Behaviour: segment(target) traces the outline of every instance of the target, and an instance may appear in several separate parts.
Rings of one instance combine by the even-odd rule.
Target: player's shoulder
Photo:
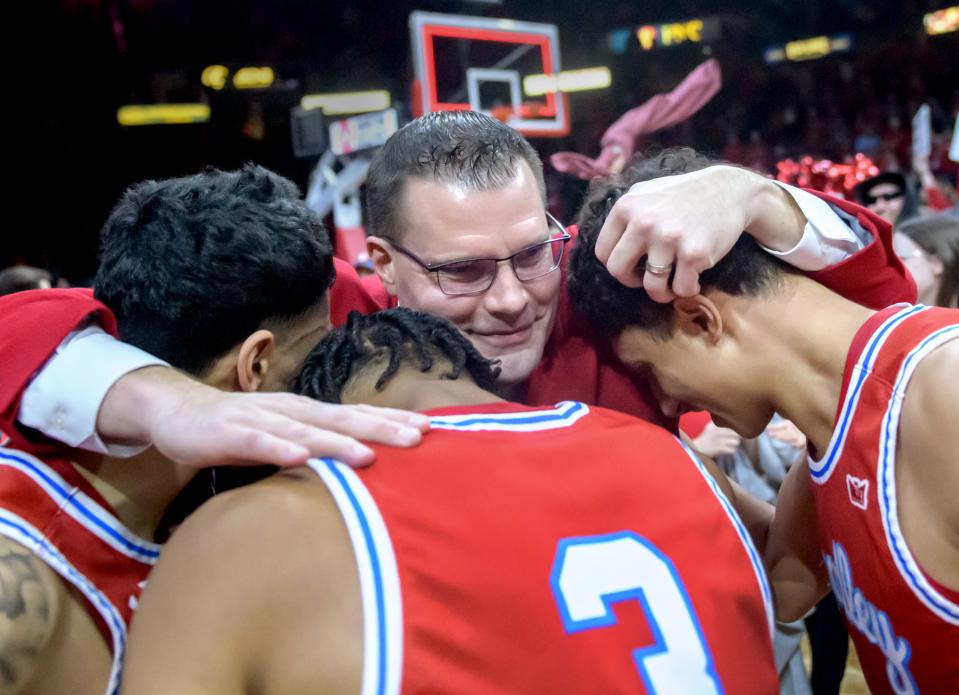
[[[910,427],[912,421],[925,422],[930,420],[959,433],[956,427],[959,423],[959,393],[956,389],[954,375],[959,374],[959,311],[956,311],[957,333],[956,338],[944,343],[924,356],[917,365],[907,387],[903,408],[903,427]],[[949,434],[940,429],[942,435]]]
[[[280,473],[253,484],[216,495],[197,510],[173,533],[152,573],[140,609],[152,602],[171,602],[188,587],[198,601],[208,601],[222,608],[229,605],[272,604],[276,597],[297,595],[297,589],[321,577],[340,576],[351,569],[352,548],[339,511],[327,488],[317,476],[304,467]]]
[[[959,311],[957,311],[953,338],[939,345],[923,356],[916,366],[908,387],[908,394],[919,392],[930,395],[939,394],[944,396],[955,392],[953,376],[959,372],[959,325]]]
[[[0,647],[0,661],[3,665],[3,678],[6,685],[11,685],[14,692],[28,680],[43,661],[46,650],[55,634],[64,600],[64,588],[56,573],[28,549],[15,541],[0,535]]]
[[[256,483],[215,495],[188,518],[176,532],[165,550],[164,555],[176,545],[200,544],[214,548],[222,544],[240,541],[248,548],[263,543],[271,546],[279,534],[286,534],[306,526],[314,527],[336,513],[335,505],[326,487],[306,466],[284,471]]]
[[[683,453],[681,444],[675,435],[659,425],[629,414],[599,406],[589,405],[589,418],[584,419],[588,425],[596,429],[603,429],[612,432],[620,432],[629,436],[641,439],[644,443],[661,445],[670,448],[675,448],[678,453]]]

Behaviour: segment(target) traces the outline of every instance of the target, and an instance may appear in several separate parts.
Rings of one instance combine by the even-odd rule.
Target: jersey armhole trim
[[[775,634],[775,611],[773,603],[771,589],[762,559],[742,521],[730,502],[717,483],[689,447],[680,440],[677,441],[695,465],[730,520],[743,545],[755,575],[766,611],[770,637],[771,641]]]
[[[330,459],[311,459],[308,464],[327,486],[337,505],[346,525],[353,547],[359,576],[363,609],[363,630],[364,650],[361,695],[397,695],[400,691],[402,675],[403,635],[402,597],[395,555],[387,527],[374,500],[361,480],[349,467]]]
[[[902,532],[899,520],[895,480],[895,456],[899,427],[906,388],[915,370],[923,358],[935,349],[952,340],[959,339],[959,324],[952,324],[939,329],[928,336],[908,354],[903,361],[889,405],[883,417],[880,435],[877,474],[879,490],[877,495],[884,534],[893,560],[902,578],[921,602],[938,617],[949,624],[959,627],[959,606],[941,593],[929,582],[909,548]]]
[[[53,570],[65,581],[76,588],[81,594],[97,611],[108,628],[112,639],[112,656],[111,671],[105,695],[117,695],[119,691],[121,672],[125,649],[126,637],[126,627],[119,611],[103,592],[84,575],[76,569],[62,553],[46,539],[40,531],[17,515],[0,508],[0,534],[22,545]]]
[[[910,317],[930,308],[922,305],[908,305],[880,325],[868,340],[853,370],[848,388],[836,423],[834,432],[826,451],[818,461],[809,457],[808,462],[810,475],[813,482],[821,486],[828,481],[841,456],[862,389],[874,365],[881,348],[895,327]]]

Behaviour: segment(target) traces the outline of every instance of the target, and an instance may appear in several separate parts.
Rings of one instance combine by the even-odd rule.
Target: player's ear
[[[236,365],[236,383],[238,390],[246,392],[254,392],[262,388],[267,374],[271,366],[276,346],[275,335],[270,331],[262,329],[256,331],[246,338],[239,348]]]
[[[723,333],[723,322],[721,313],[714,302],[701,294],[690,297],[683,297],[673,300],[674,313],[676,325],[679,330],[689,336],[704,336],[713,344],[717,344]]]
[[[374,269],[384,286],[391,295],[396,295],[396,272],[395,259],[397,252],[389,240],[379,237],[371,236],[366,239],[368,253]]]

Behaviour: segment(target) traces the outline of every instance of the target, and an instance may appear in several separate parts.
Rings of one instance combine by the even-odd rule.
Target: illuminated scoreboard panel
[[[633,28],[618,28],[609,33],[607,40],[609,50],[616,54],[623,54],[638,47],[645,52],[663,48],[670,48],[686,44],[701,44],[715,42],[721,37],[722,29],[721,21],[715,17],[704,17],[657,24],[648,24]]]
[[[924,15],[924,24],[927,34],[934,36],[959,31],[959,6],[952,6]]]
[[[774,64],[786,61],[797,62],[818,59],[831,54],[848,52],[853,49],[854,43],[852,35],[848,34],[841,34],[830,36],[818,36],[789,42],[784,45],[769,47],[764,52],[764,58],[767,64]]]
[[[720,34],[720,24],[718,20],[713,18],[704,18],[653,25],[645,25],[638,28],[636,32],[636,36],[643,50],[648,51],[658,48],[670,47],[687,43],[699,43],[708,42],[718,39]]]

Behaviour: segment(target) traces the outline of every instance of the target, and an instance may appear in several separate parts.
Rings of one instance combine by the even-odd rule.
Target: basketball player
[[[327,290],[333,278],[332,252],[322,223],[305,207],[292,183],[262,168],[250,167],[238,172],[213,172],[188,178],[139,184],[128,191],[112,212],[104,228],[94,292],[116,312],[123,338],[165,355],[171,363],[206,384],[227,391],[283,390],[298,371],[306,355],[329,328]],[[152,541],[164,510],[194,474],[151,449],[130,460],[75,452],[68,458],[53,455],[42,460],[13,449],[0,449],[0,681],[4,693],[91,695],[117,691],[128,622],[149,569],[158,557],[160,546]]]
[[[415,450],[378,450],[378,464],[358,472],[327,459],[210,500],[175,533],[153,573],[133,625],[123,691],[132,695],[372,693],[637,693],[766,695],[779,691],[771,649],[766,579],[744,529],[709,475],[668,432],[635,418],[575,401],[534,408],[507,402],[491,394],[497,376],[491,365],[448,321],[400,308],[367,316],[355,313],[312,353],[299,379],[299,392],[333,401],[374,403],[423,410],[431,416],[431,432]]]
[[[701,277],[702,294],[663,305],[655,302],[642,290],[625,287],[603,269],[612,244],[599,233],[611,204],[636,180],[691,171],[708,163],[689,150],[667,153],[594,190],[582,214],[581,243],[571,261],[571,292],[578,308],[609,334],[622,361],[652,382],[665,413],[691,408],[709,410],[718,424],[732,428],[746,438],[761,433],[775,411],[793,421],[808,437],[812,457],[792,469],[782,490],[765,552],[780,618],[790,620],[802,615],[820,597],[824,570],[846,617],[870,690],[877,695],[912,693],[959,693],[959,508],[954,495],[959,486],[959,396],[959,311],[901,304],[876,312],[846,300],[771,259],[747,236],[739,241],[727,258]]]

